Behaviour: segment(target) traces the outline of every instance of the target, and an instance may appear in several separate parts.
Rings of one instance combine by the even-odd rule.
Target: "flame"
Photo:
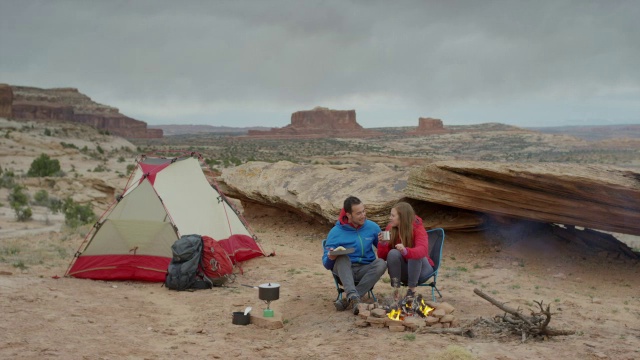
[[[391,319],[394,320],[400,320],[400,316],[402,312],[400,309],[394,308],[389,312],[387,316]]]
[[[424,299],[420,299],[420,305],[419,309],[420,311],[425,317],[429,315],[429,314],[435,309],[430,307],[425,303]]]

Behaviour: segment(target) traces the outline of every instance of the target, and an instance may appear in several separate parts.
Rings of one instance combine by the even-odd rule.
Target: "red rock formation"
[[[10,86],[6,84],[0,84],[0,118],[12,118],[12,112],[13,94],[12,90]]]
[[[383,134],[378,132],[365,129],[356,122],[356,115],[355,110],[333,110],[321,107],[317,107],[312,110],[294,112],[291,117],[291,124],[281,128],[277,128],[267,131],[249,130],[248,136],[254,137],[277,138],[313,138],[336,137],[358,138],[379,136]]]
[[[105,115],[93,114],[75,114],[75,121],[89,125],[99,129],[105,129],[115,135],[127,138],[162,138],[163,134],[163,129],[148,129],[145,122],[137,120],[118,114],[116,117],[109,114]]]
[[[317,107],[315,109],[308,111],[298,111],[292,114],[291,119],[291,127],[305,129],[317,129],[324,130],[328,129],[341,130],[362,130],[363,128],[356,121],[356,115],[355,110],[331,110],[327,108]]]
[[[441,119],[429,118],[425,118],[419,117],[419,124],[417,128],[413,131],[407,132],[407,134],[412,135],[420,135],[437,134],[441,134],[448,133],[448,131],[444,129],[443,123]]]
[[[87,96],[81,93],[76,88],[65,88],[43,89],[31,87],[11,86],[10,88],[13,92],[13,97],[11,105],[12,118],[18,120],[62,120],[83,123],[125,138],[160,138],[164,135],[161,129],[148,129],[145,122],[130,118],[120,113],[117,108],[96,103]]]

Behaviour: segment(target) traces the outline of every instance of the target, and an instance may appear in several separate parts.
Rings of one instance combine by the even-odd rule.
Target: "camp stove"
[[[279,291],[280,285],[276,283],[267,283],[259,286],[259,298],[267,303],[267,308],[263,310],[263,317],[274,317],[274,310],[270,309],[270,305],[271,301],[278,300],[279,298]]]

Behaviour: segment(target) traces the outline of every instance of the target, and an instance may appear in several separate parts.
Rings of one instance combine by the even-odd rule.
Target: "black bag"
[[[201,236],[194,234],[189,235],[184,235],[174,242],[172,249],[173,256],[167,270],[164,285],[169,289],[181,291],[191,289],[209,289],[213,287],[213,283],[207,278],[202,275],[199,268],[200,264],[203,244]]]

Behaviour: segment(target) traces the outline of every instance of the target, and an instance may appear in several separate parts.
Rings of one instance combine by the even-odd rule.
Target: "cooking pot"
[[[236,325],[248,325],[250,322],[250,316],[249,314],[245,314],[245,312],[233,312],[232,323]]]
[[[271,301],[278,300],[279,298],[279,291],[280,285],[276,283],[267,283],[259,285],[259,299],[266,301]]]

